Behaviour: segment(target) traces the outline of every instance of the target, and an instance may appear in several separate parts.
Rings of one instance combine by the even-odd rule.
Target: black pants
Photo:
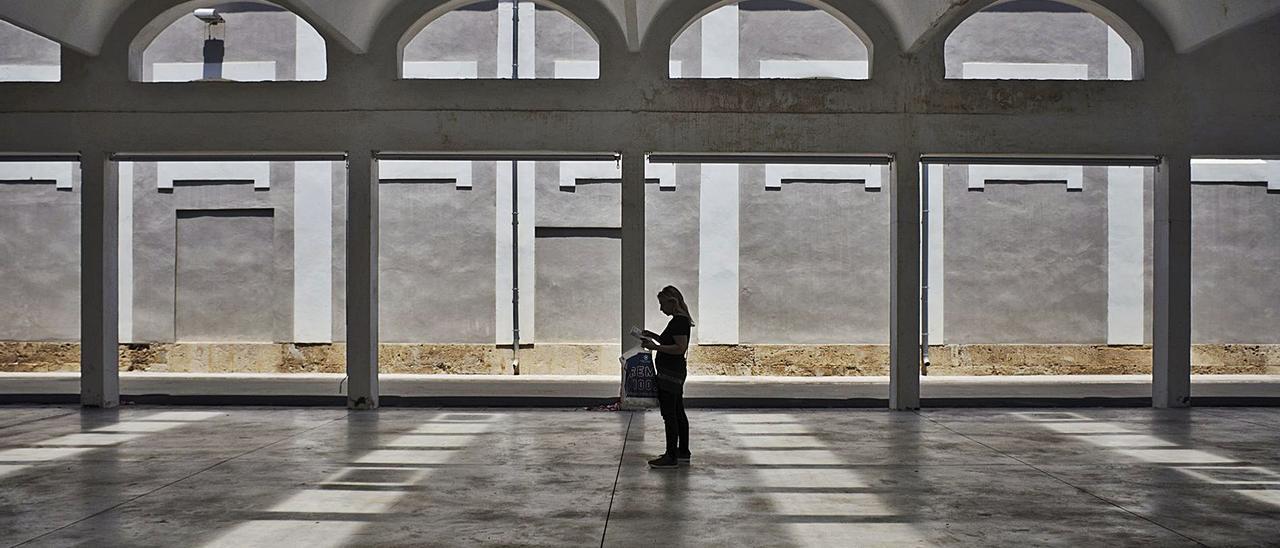
[[[665,428],[666,446],[666,454],[674,457],[689,452],[689,423],[684,407],[682,390],[678,391],[664,389],[663,383],[659,383],[658,396],[659,405]]]

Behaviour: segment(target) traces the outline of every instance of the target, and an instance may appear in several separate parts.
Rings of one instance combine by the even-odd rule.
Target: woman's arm
[[[666,354],[679,356],[683,356],[687,352],[689,336],[674,336],[675,344],[667,345],[659,344],[656,340],[650,339],[645,341],[642,346],[647,349],[654,350]]]

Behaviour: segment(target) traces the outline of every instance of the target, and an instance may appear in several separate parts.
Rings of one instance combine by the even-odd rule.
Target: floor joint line
[[[610,497],[610,501],[606,512],[604,528],[603,528],[600,546],[603,548],[607,537],[607,529],[611,515],[612,508],[617,489],[624,460],[626,447],[629,436],[629,433],[635,414],[633,410],[629,415],[620,453],[618,467]]]

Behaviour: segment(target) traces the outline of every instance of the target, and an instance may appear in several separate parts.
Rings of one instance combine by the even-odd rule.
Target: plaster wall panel
[[[181,341],[218,341],[271,342],[276,318],[271,307],[262,304],[273,302],[275,244],[272,212],[268,210],[180,210],[177,216],[175,316],[177,339]]]
[[[490,162],[474,162],[473,188],[459,188],[453,180],[383,180],[380,188],[379,265],[379,331],[382,342],[492,343],[495,337],[494,306],[495,233],[494,228],[495,203],[494,164]]]
[[[57,43],[0,20],[0,81],[53,82],[61,81],[60,59],[61,49]]]
[[[743,343],[806,343],[883,344],[888,342],[888,195],[884,192],[868,192],[863,184],[840,182],[787,182],[778,190],[768,190],[763,183],[764,165],[742,166],[741,253],[739,258],[741,282],[741,337]]]
[[[615,343],[620,329],[620,317],[621,241],[615,238],[594,237],[554,236],[536,238],[536,289],[538,296],[536,305],[537,343]]]
[[[868,79],[867,71],[868,51],[865,45],[848,27],[822,9],[811,9],[801,10],[762,10],[740,9],[740,75],[744,78],[790,78],[827,77],[847,79]],[[802,68],[817,69],[810,71],[765,73],[768,64],[780,61],[802,61],[819,64],[817,66],[791,65],[793,71]]]
[[[467,62],[475,64],[478,77],[491,78],[499,77],[500,68],[497,57],[499,49],[498,38],[498,10],[459,9],[449,12],[432,22],[406,44],[403,54],[404,62]],[[505,71],[510,74],[509,53]],[[405,77],[430,77],[434,76],[411,76],[406,73]],[[506,46],[509,52],[510,46],[509,40]]]
[[[657,294],[664,286],[673,285],[680,290],[697,325],[693,331],[691,341],[697,343],[701,320],[699,305],[700,189],[699,165],[666,165],[673,171],[671,185],[664,188],[653,179],[654,170],[647,171],[646,198],[645,254],[646,282],[646,317],[644,327],[659,333],[670,318],[661,312],[656,299]]]
[[[0,165],[0,215],[0,301],[7,311],[0,319],[0,340],[17,341],[78,341],[80,331],[80,190],[77,183],[72,189],[59,190],[52,180],[39,181],[15,180],[23,174],[10,171]]]
[[[473,79],[478,78],[478,66],[476,61],[405,61],[402,66],[402,77],[406,79]]]
[[[118,170],[119,207],[118,224],[118,254],[117,258],[119,270],[118,283],[118,309],[119,319],[118,336],[121,343],[133,342],[133,297],[134,289],[133,236],[134,232],[133,213],[134,205],[133,192],[134,162],[121,162],[115,165]]]
[[[536,180],[536,227],[568,227],[621,228],[621,186],[620,173],[613,162],[591,162],[593,167],[582,173],[588,177],[602,177],[598,178],[572,178],[575,182],[574,187],[561,187],[561,162],[536,162],[535,172]],[[614,173],[619,173],[618,178],[608,178]],[[565,162],[572,166],[575,162]]]
[[[1085,12],[1026,13],[1020,12],[979,12],[962,22],[945,41],[946,78],[984,78],[988,76],[970,76],[963,68],[964,63],[1053,63],[1086,65],[1088,79],[1107,79],[1109,62],[1108,51],[1108,26],[1094,16]]]
[[[332,178],[332,202],[333,206],[332,229],[333,238],[332,247],[332,262],[333,302],[332,309],[333,341],[338,342],[346,342],[346,240],[347,206],[347,165],[342,162],[332,162],[331,166]]]
[[[599,77],[599,48],[594,38],[584,29],[574,21],[560,12],[553,9],[539,7],[535,11],[535,73],[538,78],[562,78],[595,79]],[[562,72],[561,66],[569,64],[577,68]],[[524,24],[523,17],[520,24]]]
[[[262,68],[250,69],[254,80],[263,79],[294,80],[297,76],[298,46],[298,17],[291,12],[267,12],[229,13],[223,14],[226,47],[224,77],[235,80],[231,67],[236,63],[274,63],[272,78],[263,78]],[[184,16],[160,33],[143,52],[143,81],[159,81],[163,74],[155,70],[155,64],[193,63],[202,68],[204,41],[207,35],[204,23],[192,16]],[[309,61],[309,70],[314,70],[314,61]],[[196,79],[203,75],[202,69],[196,77],[183,79]],[[309,46],[304,42],[304,50]],[[182,73],[184,77],[193,75]]]
[[[293,185],[294,167],[293,162],[269,162],[270,189],[257,188],[247,180],[182,180],[171,190],[159,188],[158,164],[154,162],[137,162],[133,164],[134,173],[133,194],[133,284],[134,290],[133,321],[135,342],[173,342],[177,334],[175,322],[177,210],[263,209],[272,211],[274,236],[272,300],[259,302],[257,306],[274,316],[272,327],[260,340],[290,340],[293,336],[292,326],[294,283]]]
[[[984,191],[967,190],[968,171],[962,166],[947,166],[944,196],[945,234],[945,318],[947,343],[1097,344],[1107,341],[1107,193],[1104,168],[1085,168],[1083,191],[1066,192],[1062,183],[987,183]]]
[[[1221,183],[1197,184],[1192,187],[1192,340],[1198,344],[1255,343],[1280,343],[1280,284],[1275,274],[1280,268],[1280,249],[1275,236],[1280,230],[1280,194],[1268,191],[1265,185],[1257,183]]]
[[[1108,258],[1108,330],[1107,343],[1112,344],[1142,344],[1144,339],[1144,314],[1146,297],[1143,259],[1146,227],[1143,222],[1146,205],[1144,198],[1144,168],[1128,167],[1109,167],[1107,179]]]

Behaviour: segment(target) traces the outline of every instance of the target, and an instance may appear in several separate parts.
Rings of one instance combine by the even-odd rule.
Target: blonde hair
[[[686,304],[683,296],[679,290],[674,286],[668,285],[661,290],[658,294],[658,298],[668,298],[674,300],[676,305],[676,309],[674,315],[678,316],[682,316],[688,319],[691,326],[695,325],[692,317]]]

